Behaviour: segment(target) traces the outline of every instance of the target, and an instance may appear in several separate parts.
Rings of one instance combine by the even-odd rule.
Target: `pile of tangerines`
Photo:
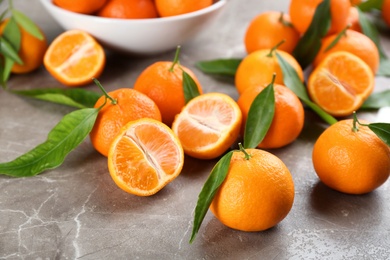
[[[215,159],[224,155],[243,136],[251,106],[260,93],[272,82],[274,90],[275,110],[271,124],[264,138],[256,148],[235,150],[227,166],[227,175],[221,186],[216,190],[210,208],[216,217],[227,226],[240,230],[255,231],[268,229],[284,219],[291,209],[294,199],[294,185],[292,176],[282,161],[266,149],[276,149],[291,144],[300,134],[304,124],[304,108],[299,98],[285,85],[282,70],[275,53],[283,57],[295,70],[301,81],[305,81],[303,70],[292,53],[301,36],[305,33],[321,0],[291,0],[289,14],[270,11],[260,14],[249,23],[244,41],[248,55],[242,60],[235,74],[235,85],[240,97],[236,101],[222,93],[203,93],[201,85],[195,74],[176,60],[159,62],[150,65],[138,76],[133,87],[118,89],[103,95],[95,105],[100,111],[90,135],[91,142],[97,151],[108,158],[108,168],[113,179],[120,188],[135,195],[148,196],[156,193],[180,174],[184,163],[184,154],[199,159]],[[332,23],[329,32],[322,40],[322,46],[315,59],[307,81],[307,91],[313,101],[324,110],[335,117],[349,116],[358,109],[373,91],[375,74],[379,66],[379,53],[377,47],[359,28],[354,9],[358,1],[342,0],[331,0]],[[313,148],[313,165],[321,181],[333,189],[350,194],[363,194],[376,189],[388,179],[390,172],[390,148],[367,127],[367,122],[348,119],[332,124],[318,139]],[[43,53],[44,65],[52,75],[65,85],[78,86],[88,83],[102,72],[105,60],[104,51],[98,42],[85,32],[74,30],[59,35]],[[88,1],[88,5],[67,6],[74,1],[54,0],[57,5],[76,12],[102,15],[115,12],[111,5],[118,5],[127,1],[114,0]],[[183,71],[190,75],[200,94],[196,97],[186,102],[183,87]],[[141,1],[135,0],[133,5],[156,3],[157,13],[164,16],[160,6],[168,7],[167,0]],[[390,16],[390,7],[384,7],[385,22]],[[390,6],[390,1],[385,0],[383,5]],[[78,11],[72,7],[85,8]],[[204,4],[208,1],[193,1]],[[223,166],[216,164],[217,170]],[[176,10],[171,7],[165,9]],[[73,53],[69,59],[69,52]]]

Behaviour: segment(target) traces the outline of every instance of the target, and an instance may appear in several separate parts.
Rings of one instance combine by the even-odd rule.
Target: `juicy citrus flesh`
[[[121,132],[112,143],[108,158],[108,165],[111,176],[115,182],[120,188],[129,193],[141,196],[146,196],[153,195],[164,187],[179,175],[182,169],[184,161],[184,153],[180,143],[170,128],[157,120],[149,119],[141,119],[131,122],[124,126]]]
[[[49,72],[58,80],[64,84],[70,86],[76,86],[86,84],[92,82],[92,78],[97,77],[101,74],[105,63],[105,54],[101,45],[91,36],[85,32],[77,30],[71,30],[65,32],[57,37],[48,48],[44,58],[44,63]]]
[[[221,155],[235,142],[238,137],[242,120],[241,112],[236,102],[230,97],[222,93],[208,93],[199,96],[191,100],[183,109],[172,124],[172,128],[178,137],[186,154],[199,159],[210,159],[215,158]]]
[[[277,157],[268,152],[257,149],[246,149],[246,151],[251,157],[247,160],[241,151],[235,151],[231,160],[227,176],[217,192],[211,204],[210,209],[213,213],[222,223],[231,228],[244,231],[260,231],[268,229],[274,226],[284,219],[292,208],[294,197],[294,185],[292,177],[288,169],[282,161]]]
[[[107,156],[112,142],[123,126],[131,121],[143,118],[150,118],[161,121],[161,114],[156,104],[148,97],[142,93],[133,89],[127,88],[119,88],[107,94],[117,102],[114,104],[104,96],[100,97],[94,106],[96,108],[103,106],[100,110],[90,134],[91,141],[95,149],[103,155]]]
[[[330,114],[337,116],[346,116],[351,114],[361,106],[364,101],[371,93],[374,87],[374,76],[371,70],[367,64],[357,56],[347,52],[334,52],[325,58],[323,62],[311,73],[308,83],[308,91],[313,101]]]
[[[382,141],[366,126],[359,126],[359,131],[352,131],[352,119],[347,120],[342,120],[332,125],[321,134],[314,145],[312,157],[314,167],[317,174],[321,181],[329,187],[340,192],[351,194],[362,194],[370,192],[381,186],[388,179],[390,172],[390,148]],[[362,123],[368,123],[362,120],[358,120]]]
[[[266,86],[271,83],[274,75],[275,75],[274,83],[284,85],[283,75],[282,70],[279,64],[275,52],[270,56],[271,49],[260,49],[262,50],[255,51],[249,54],[242,60],[237,69],[235,76],[235,85],[237,90],[239,94],[242,94],[246,88],[257,86]],[[277,53],[281,55],[296,71],[299,77],[302,81],[304,80],[303,75],[302,69],[299,64],[293,56],[286,52],[277,49]]]
[[[279,148],[288,145],[297,139],[303,129],[304,123],[304,108],[298,97],[288,88],[282,85],[274,84],[275,102],[275,110],[273,119],[269,129],[268,130],[266,135],[262,141],[258,146],[259,148],[270,149]],[[265,87],[260,86],[252,87],[247,89],[242,93],[237,102],[242,112],[243,118],[242,133],[244,133],[247,117],[253,101],[256,97]]]

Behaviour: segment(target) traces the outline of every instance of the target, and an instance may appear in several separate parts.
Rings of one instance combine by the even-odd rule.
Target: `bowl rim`
[[[200,16],[204,14],[212,12],[220,8],[226,4],[228,0],[218,0],[211,5],[205,8],[189,13],[174,16],[166,17],[151,18],[141,19],[129,19],[111,18],[101,17],[97,16],[78,13],[66,10],[55,5],[52,0],[39,0],[47,9],[51,9],[68,16],[73,16],[74,18],[87,19],[98,22],[109,22],[126,24],[127,23],[141,23],[145,24],[149,23],[153,24],[154,23],[169,22],[177,20],[182,20]]]

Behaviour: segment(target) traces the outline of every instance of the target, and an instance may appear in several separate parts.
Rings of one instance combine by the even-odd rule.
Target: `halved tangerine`
[[[172,129],[179,139],[183,147],[185,153],[195,158],[202,159],[213,159],[223,154],[235,142],[239,135],[242,121],[242,115],[239,106],[232,98],[225,94],[221,93],[207,93],[196,97],[191,100],[176,117],[172,125]]]
[[[361,59],[357,56],[348,52],[342,51],[338,51],[330,54],[323,60],[309,76],[308,85],[308,92],[313,101],[330,114],[334,116],[347,116],[351,114],[360,107],[368,96],[372,93],[374,86],[374,74],[368,65]]]
[[[112,143],[108,156],[108,166],[110,174],[115,183],[123,190],[129,193],[140,196],[149,196],[155,194],[178,176],[182,169],[184,161],[184,153],[180,142],[170,128],[161,122],[153,119],[143,118],[142,119],[131,121],[123,127]]]

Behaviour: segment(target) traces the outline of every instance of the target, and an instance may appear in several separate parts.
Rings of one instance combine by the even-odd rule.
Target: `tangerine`
[[[388,25],[386,26],[390,26],[390,0],[383,0],[381,11],[381,16],[383,19],[383,21]]]
[[[69,11],[85,14],[92,14],[99,10],[108,1],[106,0],[76,0],[78,1],[70,0],[53,0],[53,3],[58,6]]]
[[[153,0],[108,0],[108,2],[101,8],[97,14],[99,16],[108,18],[131,19],[138,19],[157,18],[158,16],[157,10],[155,4]]]
[[[160,17],[164,17],[173,16],[184,14],[200,10],[207,7],[212,5],[213,4],[213,0],[155,0],[156,7]]]

